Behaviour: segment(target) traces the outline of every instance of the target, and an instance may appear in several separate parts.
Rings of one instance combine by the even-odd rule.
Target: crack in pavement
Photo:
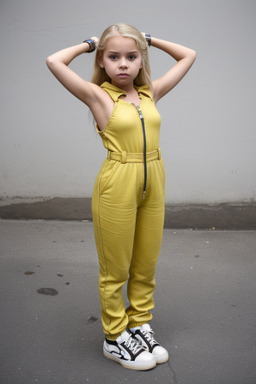
[[[171,372],[172,376],[172,384],[179,384],[178,381],[178,379],[175,371],[172,367],[170,360],[168,362],[168,366]]]

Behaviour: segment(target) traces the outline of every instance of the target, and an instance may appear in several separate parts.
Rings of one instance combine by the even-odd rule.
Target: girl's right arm
[[[97,85],[83,79],[68,67],[71,61],[80,55],[90,51],[89,43],[82,43],[59,51],[50,56],[46,60],[47,66],[60,83],[70,92],[89,107],[98,125],[99,129],[104,129],[108,121],[113,109],[113,102],[105,91]],[[94,36],[92,39],[97,43],[98,39]]]
[[[98,86],[87,81],[83,79],[69,68],[68,66],[73,59],[82,54],[88,52],[90,48],[88,43],[83,43],[62,50],[55,53],[47,58],[46,62],[48,67],[53,74],[62,85],[75,96],[90,107],[90,104],[94,102],[97,97],[98,90]]]

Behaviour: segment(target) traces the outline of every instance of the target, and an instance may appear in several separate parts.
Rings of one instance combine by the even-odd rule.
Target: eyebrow
[[[113,50],[109,51],[108,53],[113,54],[118,54],[121,52],[117,51],[111,51]],[[130,51],[126,53],[131,54],[132,54],[140,52],[137,50],[133,50],[135,51]]]

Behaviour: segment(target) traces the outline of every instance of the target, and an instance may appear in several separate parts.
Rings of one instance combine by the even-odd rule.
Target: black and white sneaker
[[[164,363],[168,361],[169,357],[168,351],[159,344],[154,338],[154,333],[152,329],[149,324],[145,324],[140,327],[138,327],[132,330],[132,334],[133,333],[135,338],[139,341],[141,345],[155,357],[157,365],[158,364]]]
[[[133,336],[131,332],[128,330],[122,333],[117,339],[116,341],[113,341],[105,339],[103,346],[103,352],[104,356],[110,359],[120,363],[124,367],[129,369],[138,370],[148,370],[154,368],[156,365],[156,360],[152,354],[145,350],[145,349]]]

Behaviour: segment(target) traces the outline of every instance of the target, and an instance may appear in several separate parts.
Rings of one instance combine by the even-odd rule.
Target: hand
[[[91,39],[95,41],[96,49],[97,47],[99,42],[99,38],[94,36],[95,37],[91,37]]]
[[[142,35],[147,42],[148,43],[148,47],[150,47],[151,43],[151,37],[149,33],[147,33],[141,32]]]

